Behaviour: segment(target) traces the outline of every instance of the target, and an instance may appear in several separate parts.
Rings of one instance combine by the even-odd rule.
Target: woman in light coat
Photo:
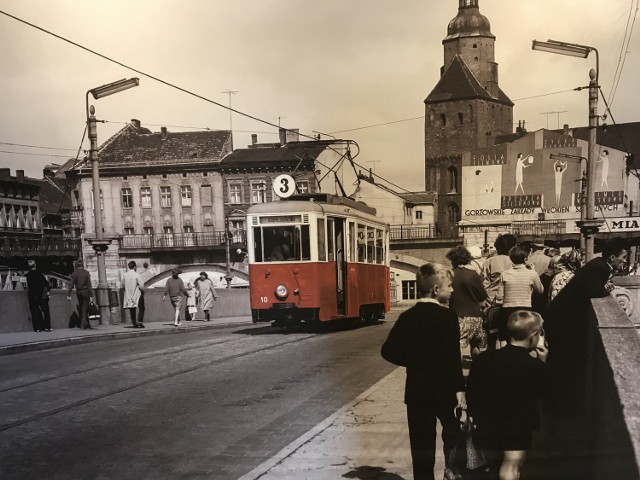
[[[200,272],[200,278],[197,284],[199,304],[200,309],[204,311],[205,315],[205,321],[210,321],[210,317],[209,310],[211,310],[213,306],[213,301],[218,299],[214,287],[213,283],[208,277],[207,272]]]

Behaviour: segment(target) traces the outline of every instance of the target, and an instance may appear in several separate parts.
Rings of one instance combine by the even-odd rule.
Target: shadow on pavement
[[[314,325],[313,324],[287,327],[279,327],[270,325],[266,325],[246,328],[234,331],[233,334],[256,335],[278,335],[301,334],[315,333],[320,334],[326,334],[359,329],[384,324],[383,320],[368,324],[359,323],[350,319],[348,320],[337,320]]]
[[[365,466],[361,466],[341,476],[345,478],[364,480],[405,480],[405,478],[394,473],[387,472],[383,467]]]

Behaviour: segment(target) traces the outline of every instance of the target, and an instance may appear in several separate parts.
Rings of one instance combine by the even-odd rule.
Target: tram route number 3
[[[281,174],[274,179],[273,184],[273,188],[274,192],[278,197],[283,198],[287,198],[294,194],[296,190],[296,185],[295,181],[293,177],[287,174]]]

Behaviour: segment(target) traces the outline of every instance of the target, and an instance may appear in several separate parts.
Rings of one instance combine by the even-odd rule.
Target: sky
[[[120,0],[98,1],[62,0],[0,0],[0,10],[82,45],[126,65],[224,105],[278,126],[296,128],[309,137],[316,131],[356,141],[361,151],[355,160],[362,169],[369,169],[403,190],[424,190],[424,100],[439,80],[447,23],[457,15],[458,0],[185,0]],[[140,87],[93,101],[98,119],[98,143],[102,143],[135,117],[154,132],[166,125],[170,132],[198,129],[228,129],[232,121],[236,149],[247,146],[256,132],[261,143],[277,141],[277,128],[228,111],[108,61],[0,13],[0,151],[0,166],[26,170],[25,175],[41,179],[43,166],[75,157],[84,134],[86,90],[124,78],[140,76]],[[531,41],[552,39],[596,47],[600,56],[600,83],[616,123],[638,121],[639,98],[634,89],[640,73],[640,20],[627,43],[625,35],[637,10],[638,0],[543,0],[529,1],[479,0],[480,12],[490,20],[499,70],[499,86],[515,102],[514,121],[525,120],[527,130],[588,125],[588,91],[572,91],[576,87],[589,85],[588,71],[597,65],[593,54],[583,59],[532,51]],[[601,99],[598,112],[604,113],[605,105]],[[615,95],[610,96],[617,76]],[[86,138],[81,148],[89,149]]]

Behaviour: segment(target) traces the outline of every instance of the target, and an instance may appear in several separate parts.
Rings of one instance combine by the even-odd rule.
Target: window
[[[134,235],[134,228],[130,227],[125,227],[124,230],[124,235]]]
[[[463,120],[463,115],[462,113],[458,113],[458,118],[460,126],[461,125],[464,123]]]
[[[251,203],[264,203],[266,200],[266,182],[262,181],[256,182],[251,184]]]
[[[161,200],[161,207],[166,208],[172,207],[171,206],[171,187],[167,186],[162,186],[161,188],[160,186]]]
[[[292,226],[270,227],[253,227],[255,251],[254,249],[254,257],[256,262],[296,261],[305,260],[310,260],[310,241],[309,225],[290,225]]]
[[[165,179],[167,179],[167,177],[168,179],[167,174],[162,174],[162,178]]]
[[[297,193],[303,194],[305,193],[309,193],[309,182],[307,181],[298,181],[300,182],[296,182]]]
[[[144,208],[151,208],[151,188],[149,187],[143,187],[140,189],[141,201],[141,207]]]
[[[415,212],[415,216],[416,220],[422,220],[423,216],[423,212],[420,210],[416,210]]]
[[[416,280],[402,280],[402,300],[412,300],[417,298],[416,293]]]
[[[456,193],[457,191],[457,181],[458,175],[457,168],[453,166],[450,166],[447,170],[449,177],[449,192],[452,193]]]
[[[182,176],[183,178],[187,178],[187,173],[183,173]]]
[[[153,235],[154,233],[153,227],[143,227],[143,234],[148,235]]]
[[[133,206],[132,189],[130,188],[123,188],[121,189],[121,193],[122,207],[125,208],[132,208]]]
[[[442,126],[446,126],[446,116],[443,112],[441,115],[440,113],[440,118]]]
[[[318,261],[326,261],[326,247],[325,224],[325,219],[317,219],[317,231],[318,253]]]
[[[366,227],[367,245],[367,263],[376,263],[375,252],[375,229],[372,227]]]
[[[381,264],[385,263],[385,253],[384,230],[380,229],[376,229],[376,263]]]
[[[231,232],[232,238],[232,243],[244,243],[245,241],[244,235],[245,227],[245,221],[243,220],[231,219],[229,222],[229,228]]]
[[[210,185],[202,185],[201,188],[201,205],[204,206],[212,206],[212,186]]]
[[[448,223],[456,223],[460,220],[459,215],[459,209],[457,205],[452,203],[453,204],[448,205],[446,209],[446,218]]]
[[[182,185],[180,186],[181,196],[181,203],[182,207],[190,207],[192,203],[192,193],[191,186],[189,185]]]
[[[357,229],[357,262],[366,262],[366,227],[362,225],[358,224]]]
[[[166,234],[173,234],[173,227],[171,226],[164,226],[163,229],[163,233]]]
[[[229,186],[229,199],[230,203],[234,203],[237,204],[242,203],[242,187],[241,183],[230,183]]]
[[[206,171],[202,173],[203,177],[208,177],[208,171],[207,173]]]
[[[184,225],[183,228],[183,232],[186,233],[194,233],[194,229],[192,225]]]
[[[73,190],[72,201],[72,207],[76,209],[81,208],[81,206],[79,192],[78,190]]]

